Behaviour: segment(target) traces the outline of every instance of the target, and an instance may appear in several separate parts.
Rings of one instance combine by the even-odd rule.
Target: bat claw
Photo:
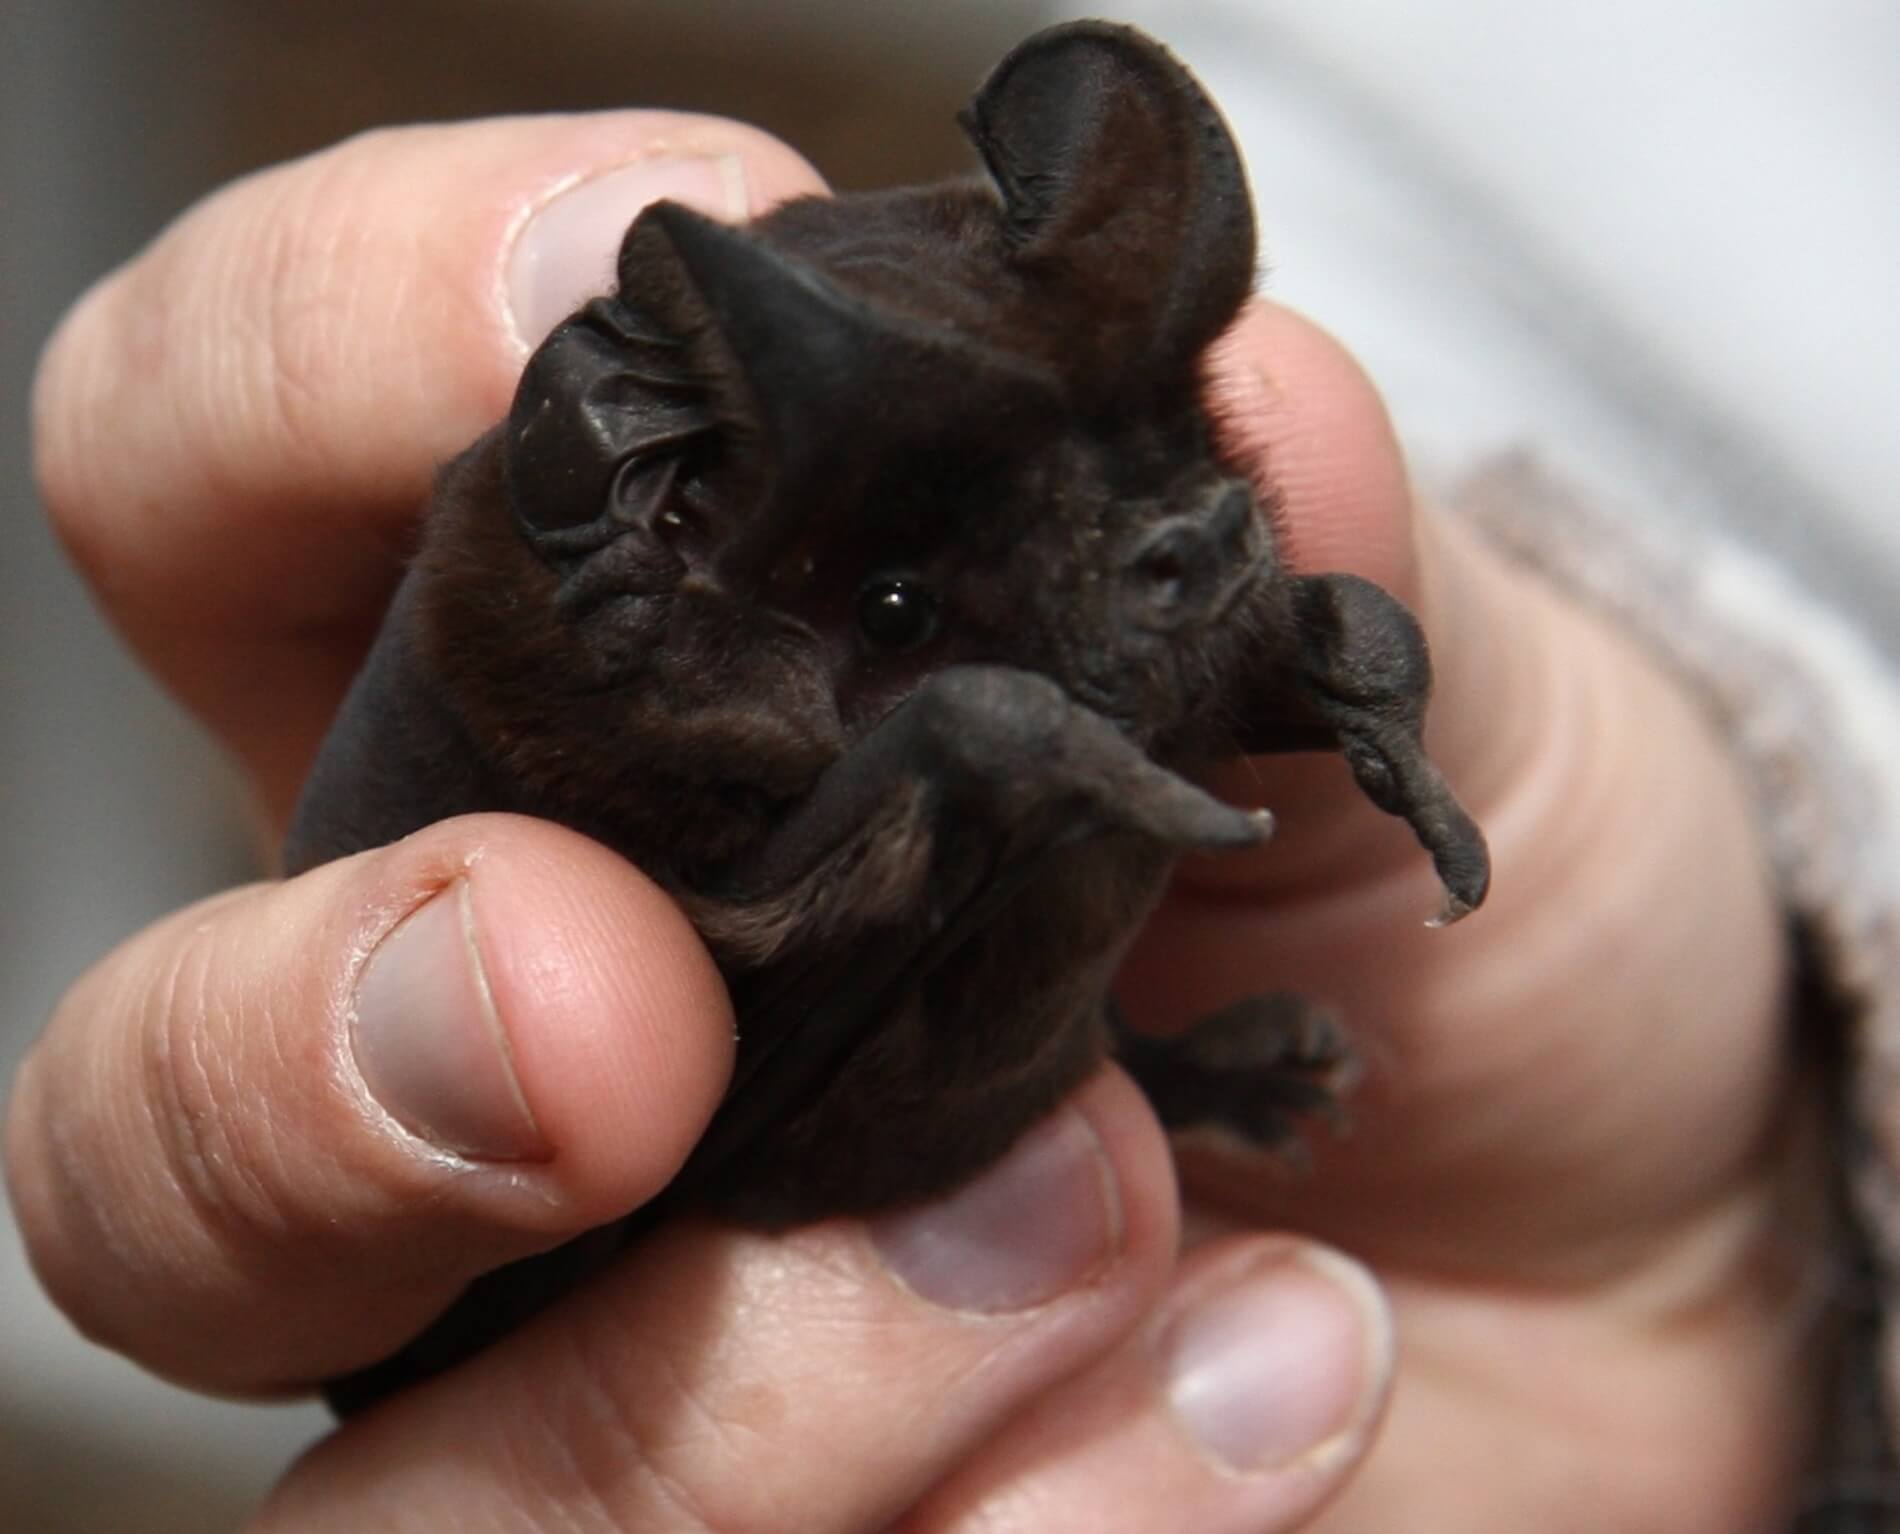
[[[1448,891],[1441,908],[1425,921],[1425,926],[1429,929],[1436,930],[1448,927],[1462,920],[1476,909],[1475,905]]]

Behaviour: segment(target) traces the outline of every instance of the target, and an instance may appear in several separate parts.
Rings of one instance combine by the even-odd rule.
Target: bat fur
[[[659,1209],[690,1205],[766,1226],[881,1208],[942,1193],[1000,1156],[1116,1046],[1106,998],[1118,962],[1182,849],[1251,846],[1265,824],[1194,786],[1206,767],[1243,752],[1337,749],[1376,805],[1409,821],[1438,868],[1453,916],[1479,904],[1489,875],[1484,843],[1419,744],[1430,662],[1412,617],[1381,589],[1351,576],[1294,574],[1280,560],[1270,488],[1224,452],[1203,404],[1203,355],[1249,297],[1256,263],[1253,215],[1235,145],[1203,90],[1164,49],[1131,29],[1084,22],[1037,34],[999,64],[961,117],[984,173],[937,185],[791,202],[740,228],[664,202],[639,214],[619,251],[617,288],[562,323],[529,361],[509,416],[443,471],[414,562],[309,779],[289,840],[293,870],[389,841],[453,813],[506,809],[555,819],[602,840],[661,882],[689,911],[728,980],[740,1023],[736,1079],[709,1132]],[[1326,1097],[1340,1042],[1273,997],[1227,1010],[1178,1041],[1127,1040],[1124,1055],[1172,1123],[1219,1122],[1269,1138]],[[491,1275],[413,1348],[331,1390],[345,1410],[464,1356],[597,1262],[655,1213]]]

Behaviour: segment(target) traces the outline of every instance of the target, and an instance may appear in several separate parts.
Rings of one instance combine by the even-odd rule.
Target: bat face
[[[1196,379],[1184,377],[1174,418],[1130,424],[1081,417],[1061,375],[1001,352],[988,356],[960,341],[924,358],[871,356],[855,364],[849,396],[800,402],[796,470],[748,419],[706,425],[687,441],[621,460],[580,547],[573,528],[527,534],[555,579],[543,587],[550,619],[569,629],[571,654],[587,656],[589,688],[649,689],[657,676],[678,725],[743,694],[752,710],[777,715],[779,735],[846,748],[935,671],[957,664],[1011,664],[1048,675],[1149,746],[1207,706],[1209,684],[1222,673],[1223,633],[1256,583],[1273,579],[1272,545],[1249,486],[1212,459],[1198,411]],[[809,351],[809,337],[792,335],[784,345]],[[889,323],[865,305],[868,323]]]
[[[1003,664],[1044,674],[1151,751],[1202,750],[1215,704],[1280,574],[1251,486],[1217,457],[1201,406],[1200,356],[1242,304],[1254,276],[1252,216],[1231,141],[1200,90],[1161,50],[1102,28],[1065,50],[1026,51],[999,71],[965,116],[990,180],[791,204],[740,230],[663,203],[640,216],[621,250],[618,290],[564,324],[533,357],[503,429],[422,561],[438,575],[446,674],[464,677],[481,735],[520,743],[510,763],[531,800],[624,828],[659,798],[715,794],[725,813],[698,817],[700,847],[680,849],[681,816],[671,815],[663,861],[726,858],[932,674],[959,664]],[[576,763],[624,762],[619,781],[576,780]]]

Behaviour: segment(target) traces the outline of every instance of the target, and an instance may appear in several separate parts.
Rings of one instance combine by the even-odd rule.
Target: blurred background
[[[1893,658],[1900,649],[1900,362],[1900,12],[1887,0],[1599,0],[1587,7],[1528,7],[1506,0],[1136,1],[1109,10],[1173,43],[1224,105],[1248,154],[1265,232],[1269,290],[1340,332],[1384,386],[1424,486],[1445,487],[1493,454],[1528,449],[1588,493],[1668,517],[1725,521],[1770,550]],[[213,185],[376,124],[516,111],[651,104],[738,115],[779,132],[843,187],[918,178],[967,164],[951,117],[990,63],[1037,24],[1096,8],[995,0],[912,7],[862,0],[333,0],[321,7],[261,7],[232,0],[6,0],[0,8],[0,1068],[9,1076],[63,988],[106,947],[164,910],[253,873],[237,787],[216,754],[116,646],[44,528],[31,485],[27,398],[37,348],[77,294]],[[0,1524],[10,1531],[229,1530],[326,1418],[312,1408],[207,1403],[158,1383],[78,1339],[38,1294],[9,1223],[0,1225]]]

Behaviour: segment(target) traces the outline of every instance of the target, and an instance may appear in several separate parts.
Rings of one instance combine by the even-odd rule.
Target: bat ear
[[[824,466],[808,460],[838,447],[841,423],[872,406],[873,376],[892,341],[875,315],[809,268],[745,232],[666,201],[645,210],[629,232],[620,259],[621,291],[638,302],[665,295],[676,322],[694,338],[705,366],[728,374],[726,412],[763,437],[778,474],[820,472]]]
[[[815,508],[854,504],[856,484],[877,466],[866,442],[893,454],[932,440],[944,432],[944,399],[960,401],[954,420],[978,441],[1057,412],[1055,381],[1014,357],[993,353],[970,337],[887,311],[847,291],[812,266],[776,248],[753,232],[719,222],[678,204],[662,202],[644,211],[627,234],[619,267],[623,301],[660,299],[668,323],[687,335],[703,372],[719,374],[720,425],[756,457],[768,484],[764,500],[782,511],[761,510],[740,539],[761,548],[778,538],[785,517],[813,515]]]
[[[615,501],[653,476],[626,472],[630,468],[663,470],[688,444],[713,432],[717,424],[716,391],[683,340],[611,299],[595,299],[559,327],[534,351],[525,367],[504,429],[510,501],[525,528],[557,549],[566,541],[581,549],[599,541],[590,531],[616,510]]]
[[[849,380],[862,370],[871,339],[856,314],[808,273],[737,232],[668,202],[644,210],[629,229],[618,256],[618,293],[590,303],[553,333],[528,362],[511,412],[508,447],[513,497],[524,522],[552,548],[567,539],[585,547],[609,510],[637,520],[645,506],[611,506],[628,488],[658,502],[672,481],[670,466],[691,443],[715,448],[724,461],[769,473],[782,472],[781,454],[817,453],[838,434],[816,418],[818,403],[808,371]]]
[[[1161,46],[1132,28],[1086,21],[1041,31],[1002,60],[960,118],[1002,194],[1005,244],[1018,267],[1044,282],[1054,303],[1083,317],[1103,352],[1083,364],[1152,376],[1192,363],[1234,317],[1253,286],[1255,258],[1254,218],[1238,151],[1219,113],[1194,78]]]

